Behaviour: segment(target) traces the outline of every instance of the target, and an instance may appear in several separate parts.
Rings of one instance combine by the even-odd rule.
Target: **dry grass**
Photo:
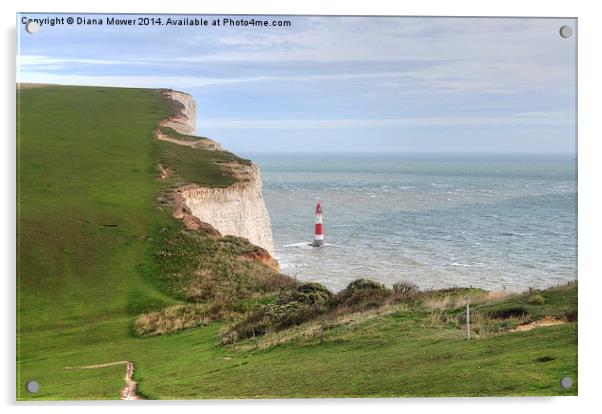
[[[429,309],[436,310],[440,310],[452,308],[458,308],[465,305],[467,298],[471,305],[474,305],[486,303],[493,303],[502,301],[517,295],[518,294],[507,291],[483,291],[485,292],[470,293],[460,296],[461,295],[441,296],[430,296],[426,293],[422,301],[423,306]]]
[[[155,283],[165,292],[187,303],[168,307],[160,311],[146,313],[138,317],[134,325],[134,332],[138,335],[158,335],[203,325],[211,321],[239,318],[274,298],[282,292],[290,290],[300,284],[293,278],[283,274],[262,259],[271,259],[264,250],[252,244],[248,240],[232,236],[216,237],[201,231],[184,229],[181,222],[158,229],[155,240],[155,249],[156,267],[151,270]]]
[[[159,235],[156,254],[158,265],[158,283],[167,292],[185,301],[200,303],[213,303],[235,307],[242,301],[264,295],[271,295],[285,289],[290,289],[299,284],[295,279],[282,274],[273,268],[257,260],[250,260],[240,255],[254,253],[259,247],[250,244],[247,240],[230,236],[216,238],[201,232],[182,230],[176,226],[167,228]]]
[[[364,311],[357,311],[353,312],[348,309],[337,309],[316,319],[278,331],[270,331],[266,335],[237,344],[236,350],[243,352],[253,349],[267,349],[275,346],[293,342],[302,343],[306,343],[319,341],[322,327],[326,336],[333,332],[343,330],[350,334],[355,330],[360,328],[374,319],[380,317],[404,310],[406,306],[389,303],[379,308],[375,308]],[[226,337],[229,332],[223,331],[222,336]],[[232,344],[231,340],[223,343]]]
[[[136,320],[134,325],[134,329],[137,335],[144,336],[162,335],[179,331],[185,329],[197,327],[206,325],[212,318],[205,305],[195,304],[181,304],[165,308],[160,311],[147,313],[139,316]]]
[[[471,314],[471,333],[477,337],[484,337],[492,335],[511,331],[518,326],[525,323],[525,317],[515,316],[500,319],[496,318],[493,318],[485,313],[477,311],[472,313]],[[458,321],[461,326],[465,326],[465,316],[463,313],[458,319]]]
[[[431,298],[427,299],[422,302],[425,307],[432,310],[439,310],[446,309],[452,307],[458,307],[460,300],[457,298],[444,297],[440,298]]]
[[[329,309],[314,314],[308,319],[301,318],[296,324],[281,327],[269,325],[262,331],[255,330],[256,337],[251,343],[243,341],[249,335],[230,337],[236,341],[242,341],[235,349],[265,348],[289,342],[302,343],[316,341],[320,334],[322,327],[326,333],[334,334],[340,339],[353,332],[358,327],[371,322],[376,318],[396,313],[415,320],[418,326],[429,329],[450,328],[441,331],[445,335],[463,337],[466,324],[466,315],[465,311],[466,299],[471,302],[471,333],[474,338],[485,337],[513,331],[521,326],[548,326],[547,322],[551,317],[543,317],[549,299],[555,290],[561,291],[572,288],[570,284],[545,291],[532,291],[520,294],[507,291],[488,291],[472,288],[457,288],[423,291],[398,289],[392,293],[387,289],[386,295],[377,295],[378,301],[375,301],[374,293],[384,289],[366,282],[358,281],[355,289],[349,287],[332,298]],[[555,324],[559,324],[561,319],[572,320],[572,307],[556,309],[562,314],[554,316]],[[529,304],[531,308],[523,308],[522,302]],[[543,318],[543,322],[532,323]],[[232,329],[224,334],[232,333]],[[365,298],[369,306],[364,303]],[[229,340],[224,344],[233,342]]]
[[[466,317],[465,308],[467,299],[471,306],[471,331],[475,337],[484,336],[505,332],[526,321],[522,316],[510,316],[503,318],[497,318],[484,312],[478,310],[479,305],[500,303],[518,295],[508,291],[493,291],[467,290],[461,294],[457,292],[451,292],[450,295],[441,295],[435,290],[435,295],[431,296],[427,293],[421,303],[424,308],[430,311],[428,322],[429,327],[445,325],[455,327],[459,329],[465,327],[466,323]]]
[[[308,283],[300,285],[293,290],[282,294],[274,301],[264,305],[246,315],[244,319],[232,327],[222,338],[222,343],[228,343],[234,341],[238,338],[248,338],[256,335],[263,336],[269,331],[278,331],[313,320],[328,311],[333,295],[329,290],[319,283]]]
[[[235,301],[255,297],[259,293],[276,292],[294,287],[299,283],[294,279],[283,275],[259,262],[235,257],[227,253],[223,253],[218,250],[212,256],[207,256],[200,262],[192,277],[182,287],[183,297],[187,300],[196,302],[209,301]]]
[[[365,279],[359,279],[352,282],[343,290],[318,304],[305,301],[300,302],[288,296],[281,296],[276,302],[269,304],[246,316],[223,334],[222,342],[226,344],[253,336],[276,335],[275,339],[269,339],[268,343],[285,341],[314,334],[316,320],[329,325],[336,326],[348,323],[351,317],[355,321],[360,314],[362,320],[400,310],[427,311],[427,316],[421,323],[425,326],[433,326],[450,325],[459,328],[463,323],[462,311],[467,298],[472,304],[491,303],[504,300],[511,295],[507,292],[491,292],[474,288],[453,288],[422,291],[413,283],[404,281],[398,282],[390,290],[381,284]],[[481,332],[489,331],[493,328],[481,328]],[[286,330],[282,335],[275,333]]]

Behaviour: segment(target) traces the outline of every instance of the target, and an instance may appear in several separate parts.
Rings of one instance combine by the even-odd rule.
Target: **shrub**
[[[396,300],[402,301],[406,302],[415,300],[419,296],[420,292],[419,288],[415,283],[407,281],[398,281],[393,286],[393,293]]]
[[[529,297],[528,301],[530,304],[537,305],[543,305],[545,302],[545,298],[540,294],[536,294],[530,297]]]
[[[578,311],[577,309],[574,309],[567,311],[565,315],[565,320],[566,318],[567,322],[574,322],[578,320]]]
[[[386,289],[384,285],[377,282],[367,279],[356,279],[348,285],[345,290],[350,291],[357,291],[369,289]]]
[[[327,288],[322,285],[318,283],[305,283],[296,288],[291,294],[289,298],[292,301],[303,303],[307,305],[324,304],[328,303],[331,299],[333,295]]]
[[[472,330],[479,336],[483,336],[505,332],[515,328],[523,321],[517,320],[512,318],[508,319],[490,319],[486,316],[479,318],[477,314],[475,314],[471,325]],[[462,327],[464,327],[465,320],[462,324]]]
[[[525,307],[519,306],[514,306],[512,305],[508,306],[504,306],[502,305],[498,307],[485,312],[490,318],[499,319],[504,319],[520,317],[524,317],[529,315],[529,311]]]
[[[328,310],[333,295],[329,290],[319,283],[307,283],[299,286],[271,303],[262,306],[257,310],[251,313],[243,320],[230,329],[222,339],[222,343],[229,343],[235,338],[250,338],[254,333],[257,337],[264,335],[269,331],[277,331],[306,322],[324,313]]]
[[[333,302],[340,310],[360,311],[379,307],[389,299],[392,293],[390,289],[379,283],[366,279],[357,279],[349,284],[345,289],[340,292],[334,297]]]

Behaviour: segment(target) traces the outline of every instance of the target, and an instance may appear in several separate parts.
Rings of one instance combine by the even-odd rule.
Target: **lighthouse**
[[[316,204],[315,217],[315,233],[313,242],[311,247],[321,247],[324,243],[323,229],[322,216],[322,209],[320,203]]]

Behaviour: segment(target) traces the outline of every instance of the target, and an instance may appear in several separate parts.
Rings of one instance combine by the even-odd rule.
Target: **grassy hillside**
[[[157,200],[171,186],[187,181],[218,187],[230,184],[232,178],[222,174],[215,162],[238,158],[230,153],[190,149],[153,138],[158,122],[174,110],[158,90],[86,87],[48,86],[18,90],[18,156],[17,399],[116,399],[123,384],[124,365],[87,369],[66,369],[123,360],[134,360],[140,392],[149,398],[210,398],[344,396],[492,395],[538,395],[575,394],[577,388],[562,390],[559,385],[560,376],[569,375],[577,382],[576,315],[569,323],[522,332],[486,333],[469,342],[463,340],[459,310],[449,303],[442,312],[426,302],[411,306],[401,302],[330,321],[321,345],[314,320],[286,330],[224,346],[220,334],[230,329],[231,321],[214,322],[209,317],[199,327],[165,335],[137,336],[135,326],[139,316],[175,306],[198,307],[202,313],[219,298],[235,315],[271,300],[286,280],[267,268],[239,260],[237,256],[254,248],[238,239],[214,238],[185,230]],[[576,307],[576,285],[543,294],[543,301],[520,297],[479,305],[489,317],[500,307],[525,307],[524,322],[548,315],[569,315]],[[213,282],[213,297],[195,296],[195,282]],[[164,182],[156,179],[159,161],[176,172]],[[39,393],[27,394],[23,385],[31,378],[41,383]]]

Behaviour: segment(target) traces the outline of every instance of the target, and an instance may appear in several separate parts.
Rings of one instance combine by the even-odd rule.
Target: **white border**
[[[601,95],[599,75],[602,71],[600,47],[602,21],[593,1],[542,1],[508,0],[493,2],[471,0],[395,2],[383,0],[306,0],[302,1],[266,0],[235,0],[181,2],[112,0],[82,2],[29,0],[0,2],[4,46],[2,120],[4,130],[1,169],[3,182],[1,262],[4,266],[3,339],[0,343],[6,368],[1,378],[2,399],[10,411],[43,411],[47,413],[80,412],[132,411],[131,404],[96,403],[82,408],[82,403],[40,405],[36,404],[18,404],[14,402],[15,373],[14,369],[15,218],[15,12],[20,11],[61,12],[213,13],[262,14],[430,15],[449,16],[535,16],[579,18],[579,297],[580,304],[579,345],[579,397],[548,398],[455,399],[349,400],[300,400],[221,402],[158,402],[135,406],[148,412],[160,412],[173,405],[183,411],[209,410],[214,411],[274,412],[301,413],[343,410],[348,413],[363,413],[374,408],[380,412],[398,412],[402,410],[419,410],[423,412],[475,412],[506,413],[510,411],[541,411],[556,413],[588,411],[596,406],[600,382],[600,299],[602,275],[599,256],[601,227],[599,216],[602,212],[600,184],[600,149]]]

